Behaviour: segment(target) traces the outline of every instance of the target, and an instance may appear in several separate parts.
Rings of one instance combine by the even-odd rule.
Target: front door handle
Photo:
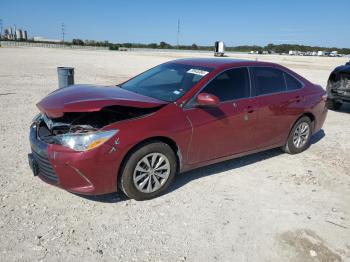
[[[256,111],[256,107],[250,106],[249,105],[246,109],[246,112],[250,114]]]

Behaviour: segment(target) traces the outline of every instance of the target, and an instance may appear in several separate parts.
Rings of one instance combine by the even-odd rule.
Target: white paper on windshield
[[[188,73],[195,74],[197,75],[204,76],[208,74],[210,72],[206,71],[197,69],[191,69],[186,72]]]

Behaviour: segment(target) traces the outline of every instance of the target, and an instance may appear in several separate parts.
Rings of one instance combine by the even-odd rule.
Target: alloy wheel
[[[140,192],[147,193],[151,193],[156,191],[164,185],[168,179],[170,174],[170,164],[168,158],[164,155],[160,153],[150,153],[142,158],[137,164],[134,170],[133,177],[133,181],[135,186]]]
[[[297,127],[294,132],[293,137],[293,143],[296,148],[302,148],[307,142],[309,138],[310,134],[310,128],[309,124],[305,122],[301,122]]]

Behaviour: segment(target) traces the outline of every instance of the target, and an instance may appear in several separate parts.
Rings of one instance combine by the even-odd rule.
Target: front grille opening
[[[34,158],[38,164],[39,168],[39,175],[49,180],[54,183],[58,183],[59,180],[47,156],[45,156],[34,151],[32,151],[33,153]]]

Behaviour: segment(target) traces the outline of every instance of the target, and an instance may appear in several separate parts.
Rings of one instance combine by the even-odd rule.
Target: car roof
[[[170,63],[174,63],[185,64],[189,65],[207,67],[216,69],[220,68],[224,68],[238,66],[280,66],[278,65],[273,63],[267,62],[263,62],[251,60],[238,59],[226,58],[187,58],[183,59],[179,59],[167,62]]]

